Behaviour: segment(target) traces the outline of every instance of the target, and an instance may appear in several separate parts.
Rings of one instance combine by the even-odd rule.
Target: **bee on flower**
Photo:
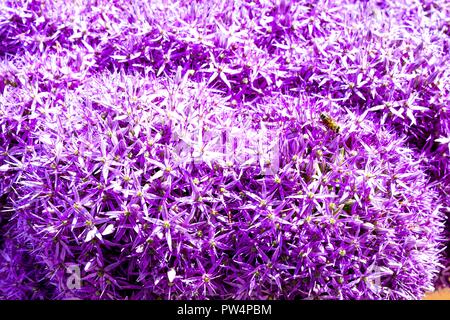
[[[320,115],[320,119],[323,124],[324,124],[326,128],[335,132],[338,133],[340,132],[340,127],[339,125],[332,117],[325,113],[321,113]]]

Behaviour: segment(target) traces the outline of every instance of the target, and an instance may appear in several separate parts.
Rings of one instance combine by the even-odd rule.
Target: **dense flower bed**
[[[448,284],[445,219],[449,212],[450,174],[449,169],[450,135],[449,87],[450,7],[446,1],[228,1],[77,1],[73,4],[49,1],[0,1],[0,256],[0,297],[8,299],[207,299],[211,298],[258,299],[415,299],[439,286]],[[79,270],[78,286],[74,289],[72,270]]]

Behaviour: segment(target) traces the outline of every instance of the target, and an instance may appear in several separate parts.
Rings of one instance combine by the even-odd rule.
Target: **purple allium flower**
[[[21,171],[8,198],[16,211],[8,224],[14,237],[25,233],[33,247],[34,256],[51,271],[50,284],[55,287],[55,297],[104,298],[163,298],[168,299],[247,298],[416,298],[431,288],[439,266],[443,220],[435,191],[430,187],[422,168],[404,142],[377,125],[340,108],[330,109],[316,104],[310,99],[279,95],[237,108],[203,83],[151,79],[119,72],[90,78],[73,92],[66,88],[64,104],[44,96],[30,116],[35,122],[35,130],[30,134],[35,152],[25,155],[13,169]],[[74,263],[82,265],[82,289],[70,292],[65,286],[67,275],[63,269]],[[329,113],[340,128],[338,133],[321,120],[321,113]],[[48,103],[54,103],[57,112],[42,112]]]
[[[38,298],[143,299],[269,298],[394,299],[419,298],[432,288],[441,267],[441,284],[447,282],[448,264],[440,257],[449,228],[444,232],[444,216],[449,215],[450,171],[449,73],[446,66],[449,56],[449,8],[446,1],[291,1],[279,0],[243,1],[79,1],[69,6],[61,1],[0,1],[0,276],[0,297],[11,299]],[[81,278],[74,278],[73,270],[78,270]],[[68,285],[74,279],[81,283]]]

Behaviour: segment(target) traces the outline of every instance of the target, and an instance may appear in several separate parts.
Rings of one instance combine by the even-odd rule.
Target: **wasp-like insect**
[[[340,132],[340,127],[336,121],[331,117],[328,114],[322,113],[321,112],[320,117],[321,121],[328,129],[338,133]]]
[[[15,88],[18,86],[17,82],[13,81],[14,80],[5,79],[4,81],[5,85],[10,85]]]

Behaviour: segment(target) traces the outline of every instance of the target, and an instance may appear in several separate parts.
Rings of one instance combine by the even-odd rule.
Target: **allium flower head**
[[[55,298],[66,295],[64,268],[75,263],[83,265],[83,288],[69,294],[84,298],[135,298],[196,299],[221,297],[238,299],[257,298],[414,298],[431,289],[439,264],[442,218],[436,192],[427,185],[429,179],[402,140],[362,117],[337,109],[325,109],[308,98],[295,98],[279,95],[237,108],[204,84],[188,81],[161,81],[133,75],[105,73],[80,87],[73,96],[69,91],[58,115],[35,114],[35,132],[31,136],[36,154],[25,155],[20,164],[30,166],[18,178],[9,199],[16,210],[12,237],[26,233],[39,263],[52,271],[51,284],[56,287]],[[326,113],[340,130],[334,130],[320,116]]]
[[[62,1],[0,1],[0,297],[10,299],[205,299],[222,298],[245,299],[415,299],[447,281],[448,264],[441,255],[446,238],[445,215],[449,215],[450,171],[449,72],[446,66],[449,56],[449,8],[446,1],[275,1],[77,1],[70,5]],[[70,270],[78,270],[79,282],[73,287]]]

